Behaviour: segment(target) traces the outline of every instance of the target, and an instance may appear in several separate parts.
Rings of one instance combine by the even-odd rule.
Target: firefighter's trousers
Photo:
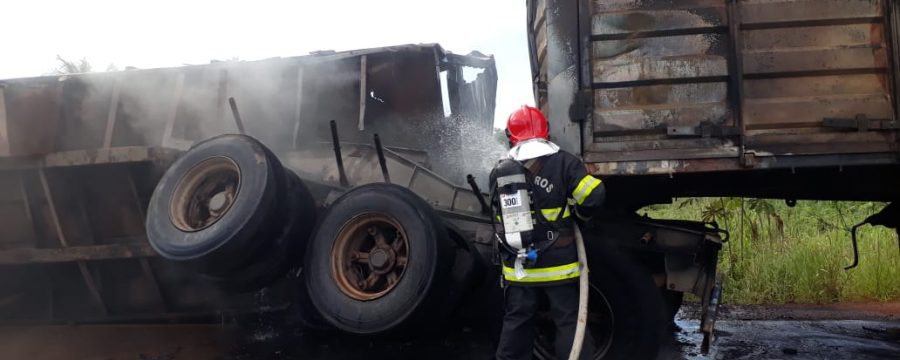
[[[578,282],[559,285],[545,286],[508,286],[505,290],[505,311],[502,332],[500,336],[496,357],[499,360],[531,360],[532,356],[535,335],[536,315],[538,311],[539,298],[542,293],[546,295],[549,302],[551,316],[555,324],[555,351],[558,359],[568,359],[575,333],[577,321],[579,292]],[[588,359],[593,352],[594,347],[590,333],[586,332],[580,359]]]

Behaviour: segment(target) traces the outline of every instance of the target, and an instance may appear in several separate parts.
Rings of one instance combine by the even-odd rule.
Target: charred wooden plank
[[[714,32],[727,25],[725,2],[721,2],[717,6],[683,9],[670,9],[650,11],[606,12],[596,13],[592,20],[592,36],[596,39],[623,37],[629,38],[640,37],[645,37],[649,34],[656,34],[657,36],[689,30],[698,30],[706,32]]]
[[[784,160],[788,157],[795,157],[805,155],[823,156],[829,154],[839,154],[839,156],[846,156],[853,154],[891,153],[893,148],[891,141],[892,134],[875,132],[861,133],[856,132],[848,133],[815,133],[811,134],[778,132],[774,133],[759,131],[748,131],[749,140],[752,147],[758,154],[781,156],[779,158]],[[802,143],[798,143],[798,139],[803,139]],[[849,166],[850,164],[840,164]]]
[[[594,143],[588,150],[586,157],[586,161],[593,162],[613,162],[646,161],[658,160],[662,158],[683,160],[690,159],[734,158],[735,163],[739,148],[735,146],[699,146],[687,147],[680,149],[675,149],[665,148],[666,144],[661,144],[659,149],[631,149],[619,151],[614,151],[606,148],[600,144]],[[667,143],[675,145],[685,144],[685,140],[668,140]],[[638,143],[634,145],[643,145],[646,143]]]
[[[812,49],[803,49],[744,53],[744,72],[748,74],[787,73],[799,73],[822,72],[827,76],[827,72],[839,72],[848,70],[883,69],[887,63],[886,49],[875,47],[862,47],[858,48]]]
[[[884,41],[884,25],[877,24],[856,24],[829,26],[789,28],[777,28],[743,31],[743,50],[754,51],[761,51],[794,48],[827,48],[854,47],[863,47],[871,45],[882,45]]]
[[[658,151],[662,150],[681,155],[688,153],[693,154],[694,150],[712,148],[725,151],[732,154],[733,142],[727,139],[709,138],[673,139],[660,138],[654,135],[636,135],[632,137],[636,140],[644,138],[644,141],[596,142],[589,147],[589,151],[616,153],[617,152],[623,155],[633,152],[646,151]],[[718,153],[716,149],[713,153]]]
[[[128,259],[156,257],[156,253],[148,243],[132,243],[128,244],[118,244],[82,246],[63,248],[27,248],[11,249],[0,251],[0,265],[19,265],[55,263],[65,263],[117,259]]]
[[[140,162],[168,162],[174,160],[180,152],[179,150],[155,147],[131,146],[115,147],[107,149],[78,150],[50,153],[40,157],[0,158],[0,169],[20,169],[61,167]]]
[[[10,147],[8,125],[8,120],[6,106],[4,89],[0,86],[0,156],[10,156]]]
[[[725,57],[719,56],[700,55],[682,58],[649,58],[640,60],[624,62],[594,62],[594,82],[599,83],[641,81],[663,79],[677,79],[711,77],[724,77],[727,73],[727,62]]]
[[[723,0],[657,0],[653,1],[641,0],[593,0],[593,8],[595,12],[601,11],[605,12],[635,10],[657,10],[680,9],[687,9],[707,7],[723,5]]]
[[[745,94],[748,99],[789,98],[793,97],[866,94],[876,95],[885,93],[887,85],[883,75],[874,74],[838,75],[803,77],[777,78],[767,79],[749,79],[745,81]]]
[[[658,105],[672,105],[677,107],[681,104],[694,104],[717,103],[726,101],[727,95],[727,88],[724,82],[706,83],[670,84],[607,89],[599,89],[594,92],[595,99],[595,105],[602,109],[625,108]]]
[[[893,108],[888,98],[882,94],[864,95],[840,95],[809,97],[775,98],[765,99],[747,99],[744,116],[748,129],[815,127],[820,127],[824,118],[851,118],[859,114],[863,114],[870,118],[892,118]]]
[[[882,0],[747,0],[743,0],[741,3],[742,23],[746,24],[769,23],[783,23],[809,21],[811,20],[818,21],[825,19],[850,19],[879,17],[883,15],[882,7]]]
[[[727,40],[723,34],[700,34],[650,38],[602,41],[595,41],[592,47],[593,79],[594,83],[637,81],[644,80],[727,76]]]
[[[646,106],[631,109],[625,108],[610,110],[595,110],[594,115],[594,131],[598,133],[613,133],[634,130],[646,130],[657,129],[659,134],[664,134],[667,127],[697,126],[701,123],[709,123],[723,125],[727,123],[727,103],[710,103],[708,104],[681,104]]]

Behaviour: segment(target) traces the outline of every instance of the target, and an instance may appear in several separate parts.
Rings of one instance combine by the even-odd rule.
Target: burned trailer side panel
[[[463,122],[490,128],[495,100],[496,72],[493,58],[476,52],[465,56],[448,53],[436,44],[398,46],[342,52],[321,52],[306,56],[255,61],[223,62],[177,68],[138,70],[92,74],[77,74],[0,81],[1,107],[0,128],[0,156],[10,157],[124,146],[160,146],[185,149],[195,142],[219,134],[236,131],[228,100],[233,97],[244,120],[248,134],[258,138],[280,154],[308,143],[329,141],[329,121],[335,120],[346,142],[370,143],[373,134],[380,133],[383,140],[392,146],[423,150],[439,144],[449,149],[459,148]],[[458,76],[447,86],[451,104],[457,104],[451,116],[445,116],[440,75],[443,70],[461,74],[463,66],[482,71],[477,79],[468,81]],[[440,169],[445,176],[451,169]]]
[[[900,164],[898,144],[896,54],[898,4],[888,0],[785,0],[589,1],[589,19],[569,15],[571,22],[589,26],[590,33],[581,33],[581,68],[591,79],[566,96],[546,89],[547,50],[560,40],[546,35],[545,15],[559,11],[552,2],[529,1],[536,12],[529,23],[537,103],[553,103],[554,97],[582,95],[592,109],[585,124],[582,155],[597,175],[603,177],[611,187],[620,184],[631,189],[656,189],[643,203],[659,202],[675,196],[743,196],[827,199],[892,200],[900,196],[893,185],[899,181],[893,168]],[[828,181],[837,184],[852,183],[854,178],[876,176],[867,190],[844,186],[801,188],[801,184],[828,170],[822,168],[836,169]],[[562,120],[550,114],[552,125],[567,126]],[[754,179],[748,185],[739,179]]]
[[[5,236],[0,247],[0,265],[4,270],[0,290],[0,322],[7,324],[38,324],[136,322],[212,318],[221,315],[224,309],[251,308],[255,301],[252,295],[225,295],[184,269],[156,258],[156,254],[146,242],[143,220],[146,202],[158,176],[152,163],[168,161],[172,156],[152,157],[113,164],[91,164],[74,159],[66,166],[20,168],[0,170],[0,177],[11,186],[3,188],[4,220],[0,227]]]
[[[466,56],[447,54],[447,62],[442,65],[442,71],[447,77],[447,90],[451,114],[457,117],[459,122],[475,125],[476,129],[487,131],[493,130],[494,112],[496,104],[496,95],[498,76],[496,68],[493,64],[493,58],[475,51]],[[463,72],[467,69],[482,69],[474,81],[467,82],[464,77]]]

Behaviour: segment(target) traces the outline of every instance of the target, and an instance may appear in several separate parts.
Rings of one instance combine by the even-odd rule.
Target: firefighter
[[[502,274],[505,290],[505,309],[502,329],[496,354],[497,359],[531,359],[535,332],[535,317],[541,295],[547,298],[556,331],[555,352],[559,360],[567,359],[573,343],[577,320],[579,289],[577,284],[580,273],[572,222],[575,217],[585,219],[592,209],[601,205],[605,197],[605,188],[602,181],[590,175],[580,158],[562,150],[549,140],[549,123],[539,109],[524,105],[509,116],[506,131],[510,146],[508,159],[501,160],[490,174],[493,216],[501,225],[497,236],[502,264]],[[588,358],[593,352],[593,344],[590,336],[586,334],[581,358]]]

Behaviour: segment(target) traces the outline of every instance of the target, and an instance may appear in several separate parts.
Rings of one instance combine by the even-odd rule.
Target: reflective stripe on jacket
[[[541,268],[525,268],[526,277],[519,279],[516,276],[514,268],[504,265],[502,271],[505,280],[512,283],[532,284],[539,283],[547,283],[558,282],[578,278],[581,273],[580,264],[576,262],[558,266]]]

